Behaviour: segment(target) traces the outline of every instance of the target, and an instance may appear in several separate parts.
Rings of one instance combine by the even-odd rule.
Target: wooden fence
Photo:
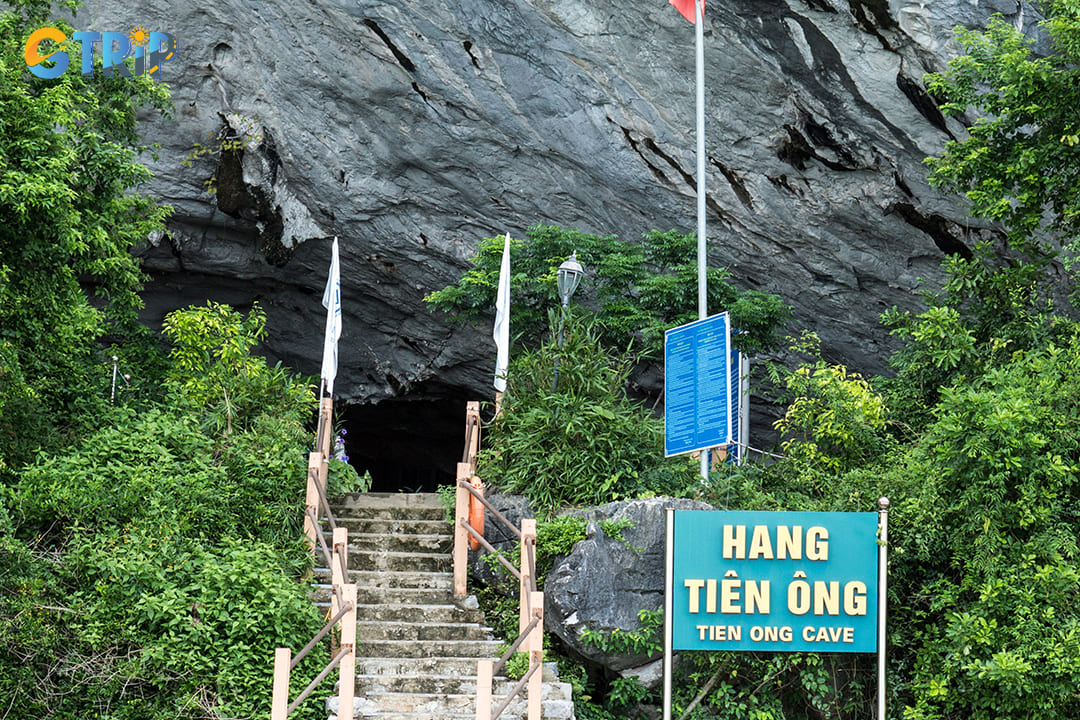
[[[480,430],[479,403],[471,402],[467,404],[465,444],[462,462],[458,463],[455,511],[455,534],[453,555],[454,595],[461,598],[467,594],[468,557],[470,538],[490,552],[519,580],[519,636],[498,661],[479,660],[477,672],[476,720],[496,720],[514,698],[527,690],[528,720],[541,720],[544,594],[536,589],[536,520],[523,518],[520,528],[516,527],[485,499],[477,473],[476,455],[480,445]],[[479,528],[474,528],[469,519],[476,519],[477,502],[495,519],[520,539],[520,569],[516,567],[483,538],[482,514]],[[493,681],[508,661],[519,649],[529,655],[529,669],[497,707],[493,708]]]
[[[312,551],[320,551],[331,573],[332,594],[329,622],[294,657],[290,648],[277,648],[275,655],[271,720],[285,720],[335,669],[339,669],[338,701],[339,717],[352,718],[355,678],[357,586],[348,582],[347,528],[338,527],[327,498],[326,485],[332,428],[332,400],[324,397],[321,402],[316,449],[309,456],[305,505],[305,533]],[[336,626],[339,630],[339,649],[329,663],[293,701],[289,702],[291,672]],[[322,520],[325,516],[332,535],[332,549],[327,546]]]

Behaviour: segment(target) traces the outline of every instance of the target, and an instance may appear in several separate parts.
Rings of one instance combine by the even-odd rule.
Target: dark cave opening
[[[338,424],[346,429],[345,448],[350,463],[359,473],[370,472],[372,479],[371,492],[433,492],[440,486],[454,484],[457,463],[461,460],[464,444],[466,396],[432,400],[403,398],[383,401],[379,403],[347,406],[339,413]]]

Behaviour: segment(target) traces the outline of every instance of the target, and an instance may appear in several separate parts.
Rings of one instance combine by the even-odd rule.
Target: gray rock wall
[[[306,372],[318,372],[322,326],[320,300],[333,235],[342,239],[344,318],[338,396],[347,403],[464,393],[488,397],[493,360],[488,327],[456,329],[422,305],[422,296],[456,279],[479,238],[547,222],[633,238],[652,228],[695,230],[694,31],[665,0],[427,0],[197,3],[186,0],[140,5],[88,0],[74,22],[77,29],[127,30],[137,25],[176,36],[179,57],[163,69],[176,105],[172,118],[147,118],[145,138],[162,144],[148,191],[176,208],[167,233],[145,249],[147,318],[209,298],[244,306],[257,298],[269,314],[268,352]],[[1031,8],[1003,0],[739,0],[708,3],[706,16],[709,263],[729,267],[739,285],[778,293],[795,307],[797,324],[820,332],[827,355],[868,371],[882,371],[891,345],[876,316],[891,305],[915,307],[918,278],[936,279],[944,252],[965,252],[982,231],[966,221],[961,206],[927,187],[921,162],[961,129],[944,121],[921,89],[922,73],[943,67],[953,24],[979,25],[995,10],[1031,26]],[[181,163],[194,147],[226,129],[246,142],[243,150]],[[217,176],[217,195],[206,194],[203,181]]]

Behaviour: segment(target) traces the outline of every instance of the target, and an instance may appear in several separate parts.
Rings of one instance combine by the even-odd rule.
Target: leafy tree
[[[106,717],[131,720],[260,716],[268,710],[273,647],[304,645],[320,626],[318,609],[310,602],[310,585],[300,579],[311,571],[311,557],[301,537],[301,504],[310,434],[304,427],[315,405],[310,385],[247,355],[250,345],[236,337],[262,333],[262,318],[257,311],[246,317],[223,306],[182,310],[172,316],[180,331],[173,363],[194,345],[208,349],[203,363],[191,364],[191,390],[181,374],[170,372],[170,400],[151,408],[116,408],[98,430],[63,451],[42,454],[20,472],[17,483],[0,498],[0,657],[0,696],[20,699],[7,712],[11,718],[59,718]],[[316,657],[297,667],[296,684],[306,684],[322,667]],[[218,387],[227,385],[234,404],[231,418],[214,400]],[[302,717],[315,717],[318,699],[301,708]]]
[[[558,305],[556,278],[559,265],[574,251],[588,273],[574,299],[595,310],[602,323],[602,338],[607,346],[624,351],[632,345],[654,354],[662,345],[664,330],[696,319],[697,297],[696,237],[673,231],[650,231],[638,242],[625,242],[612,235],[600,236],[562,227],[539,224],[528,229],[524,240],[511,240],[511,327],[518,336],[534,347],[547,326],[548,310]],[[709,268],[706,276],[709,312],[731,311],[733,326],[744,332],[734,339],[739,348],[749,352],[772,348],[779,343],[778,331],[790,316],[790,308],[775,295],[736,289],[728,280],[729,274],[720,268]],[[425,300],[438,310],[453,312],[458,320],[474,320],[494,310],[504,237],[482,239],[468,271],[455,284],[429,294]]]
[[[164,111],[168,105],[167,87],[144,78],[84,78],[73,69],[54,80],[42,80],[30,74],[23,57],[24,42],[32,31],[44,25],[56,25],[70,36],[72,29],[63,20],[49,19],[49,3],[38,0],[18,0],[0,14],[0,266],[0,413],[36,417],[37,423],[0,426],[0,462],[21,463],[50,430],[40,417],[45,412],[60,429],[70,428],[100,409],[107,395],[110,366],[99,342],[106,331],[118,332],[131,325],[140,302],[137,292],[143,279],[130,247],[161,227],[168,210],[129,192],[148,178],[148,171],[135,160],[144,148],[136,132],[136,109],[146,105]],[[62,3],[74,11],[77,3]]]
[[[489,429],[490,448],[481,452],[481,475],[504,491],[527,495],[538,508],[548,511],[567,505],[593,505],[646,493],[665,494],[680,492],[696,477],[692,467],[679,460],[664,461],[662,450],[663,424],[640,402],[627,398],[624,387],[634,358],[606,350],[600,342],[596,324],[571,317],[561,349],[555,341],[545,342],[540,348],[519,353],[511,362],[502,413]],[[558,387],[552,387],[558,361]]]
[[[1048,57],[1036,57],[1030,40],[999,16],[992,17],[985,31],[957,30],[957,38],[966,53],[950,62],[948,73],[927,76],[929,91],[944,99],[943,111],[960,116],[973,107],[980,116],[968,124],[969,138],[948,143],[942,157],[928,160],[933,184],[962,191],[969,199],[973,215],[1002,222],[1008,230],[1010,244],[1034,256],[1044,249],[1039,232],[1047,230],[1051,239],[1076,242],[1080,228],[1080,124],[1076,112],[1080,99],[1080,4],[1074,0],[1048,0],[1041,5],[1047,19],[1040,24],[1054,49]]]
[[[166,383],[173,401],[205,411],[217,429],[231,432],[234,426],[243,428],[256,418],[274,416],[298,423],[305,422],[316,405],[310,382],[294,376],[279,363],[271,368],[264,358],[249,354],[254,346],[265,337],[265,315],[256,302],[245,317],[226,305],[208,302],[206,306],[175,311],[166,316],[162,332],[173,344],[168,356],[172,363],[166,373]]]

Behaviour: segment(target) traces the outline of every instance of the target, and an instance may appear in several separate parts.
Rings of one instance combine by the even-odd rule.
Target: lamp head
[[[576,250],[570,257],[559,266],[557,274],[557,282],[560,300],[563,306],[566,307],[571,297],[576,290],[584,274],[584,267],[576,260]]]

